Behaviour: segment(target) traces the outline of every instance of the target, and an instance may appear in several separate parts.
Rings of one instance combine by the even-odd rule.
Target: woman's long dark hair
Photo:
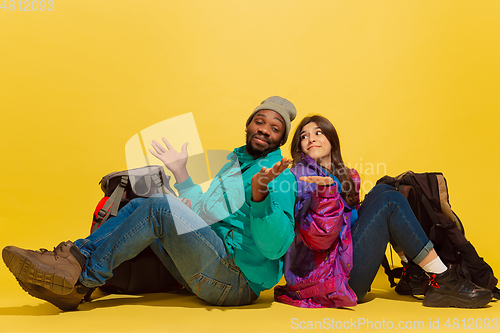
[[[355,185],[350,175],[349,169],[344,164],[341,154],[339,137],[336,130],[331,122],[323,116],[317,115],[312,115],[304,118],[298,126],[293,136],[291,146],[292,166],[294,166],[304,158],[305,154],[301,148],[301,132],[304,126],[310,123],[315,122],[329,141],[331,145],[331,157],[332,159],[330,167],[325,168],[340,180],[341,186],[341,195],[347,203],[348,205],[353,206],[359,204],[359,199],[356,193]]]

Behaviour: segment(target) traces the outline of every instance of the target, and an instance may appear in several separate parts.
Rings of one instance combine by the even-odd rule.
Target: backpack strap
[[[457,216],[453,212],[449,203],[448,195],[448,191],[446,181],[442,174],[437,174],[436,177],[438,183],[439,197],[440,201],[441,209],[443,213],[452,223],[452,224],[458,228],[463,232],[461,224],[458,220]]]
[[[400,270],[396,269],[391,269],[386,255],[385,255],[382,261],[382,265],[384,269],[384,271],[387,276],[391,286],[391,288],[396,286],[398,284],[396,284],[394,279],[397,278],[399,278],[401,274]]]
[[[104,205],[99,211],[96,220],[96,224],[94,229],[93,227],[94,232],[102,223],[106,222],[109,217],[116,216],[118,211],[120,201],[123,195],[126,186],[127,186],[129,180],[129,176],[123,175],[120,180],[120,182],[111,195]]]
[[[156,174],[151,174],[150,177],[152,181],[155,185],[155,186],[161,190],[158,190],[163,192],[163,184],[161,178]]]
[[[161,189],[164,195],[165,194],[169,194],[177,197],[177,195],[171,187],[170,185],[170,181],[171,177],[169,175],[164,175],[163,173],[161,179],[159,176],[157,180],[154,177],[153,179],[155,182],[158,181],[162,184]],[[166,178],[166,180],[164,181],[162,180]]]
[[[492,292],[494,296],[497,300],[500,300],[500,290],[496,287],[495,287]]]
[[[119,203],[123,195],[125,189],[129,181],[129,177],[125,175],[124,174],[121,178],[120,182],[113,192],[103,209],[105,209],[108,203],[110,203],[109,204],[111,208],[110,212],[110,216],[116,216],[119,208],[119,204],[113,204],[115,203]]]
[[[422,204],[431,220],[433,225],[430,230],[429,239],[436,241],[436,228],[440,229],[445,230],[451,229],[457,227],[456,220],[452,220],[454,223],[446,224],[441,224],[435,212],[425,194],[418,190],[417,198]],[[411,186],[415,189],[418,187],[411,176],[411,174],[407,174],[402,178],[401,182],[405,183]],[[443,190],[447,193],[446,186],[447,185],[442,182],[439,185],[441,207],[443,207],[443,199],[445,199],[444,195],[440,192]],[[451,213],[451,206],[448,205]],[[447,202],[447,194],[446,196],[446,204]],[[444,177],[443,178],[441,181],[443,181]],[[439,177],[438,180],[439,183]]]

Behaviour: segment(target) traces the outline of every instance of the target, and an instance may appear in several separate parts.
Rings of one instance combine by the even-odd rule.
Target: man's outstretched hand
[[[264,167],[256,174],[252,178],[251,182],[252,190],[252,201],[257,202],[263,201],[266,197],[268,193],[268,189],[267,185],[273,180],[277,177],[285,170],[286,170],[291,161],[289,158],[284,158],[275,164],[272,168],[268,168]]]
[[[162,138],[166,148],[153,139],[152,144],[153,149],[149,149],[152,155],[153,155],[162,161],[167,168],[171,171],[176,179],[177,183],[181,183],[189,177],[186,166],[188,157],[187,150],[188,143],[184,143],[182,147],[180,152],[176,151],[170,143],[164,138]]]

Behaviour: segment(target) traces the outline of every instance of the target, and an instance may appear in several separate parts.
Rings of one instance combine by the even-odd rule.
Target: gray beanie
[[[283,143],[285,143],[288,137],[290,131],[291,123],[296,117],[296,110],[293,104],[288,100],[278,96],[272,96],[262,101],[260,105],[253,111],[247,120],[246,125],[247,126],[249,125],[255,113],[261,110],[271,110],[276,112],[281,115],[285,122],[285,132],[283,138]]]

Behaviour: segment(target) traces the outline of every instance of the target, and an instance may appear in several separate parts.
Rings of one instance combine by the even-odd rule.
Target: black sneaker
[[[396,292],[401,295],[425,295],[429,281],[429,277],[426,275],[424,270],[417,265],[412,263],[403,263],[403,271],[401,275],[400,280],[395,288]]]
[[[62,295],[56,294],[47,289],[38,285],[33,284],[21,281],[22,280],[17,279],[21,287],[29,294],[34,297],[42,299],[49,302],[64,311],[73,311],[77,309],[79,305],[83,300],[88,291],[92,288],[88,288],[78,283],[74,288],[72,292],[66,295]]]
[[[457,266],[453,265],[444,272],[440,274],[431,274],[428,291],[423,300],[423,305],[427,307],[447,307],[470,308],[477,308],[485,306],[492,300],[493,296],[490,290],[478,286],[461,275],[457,270]]]

